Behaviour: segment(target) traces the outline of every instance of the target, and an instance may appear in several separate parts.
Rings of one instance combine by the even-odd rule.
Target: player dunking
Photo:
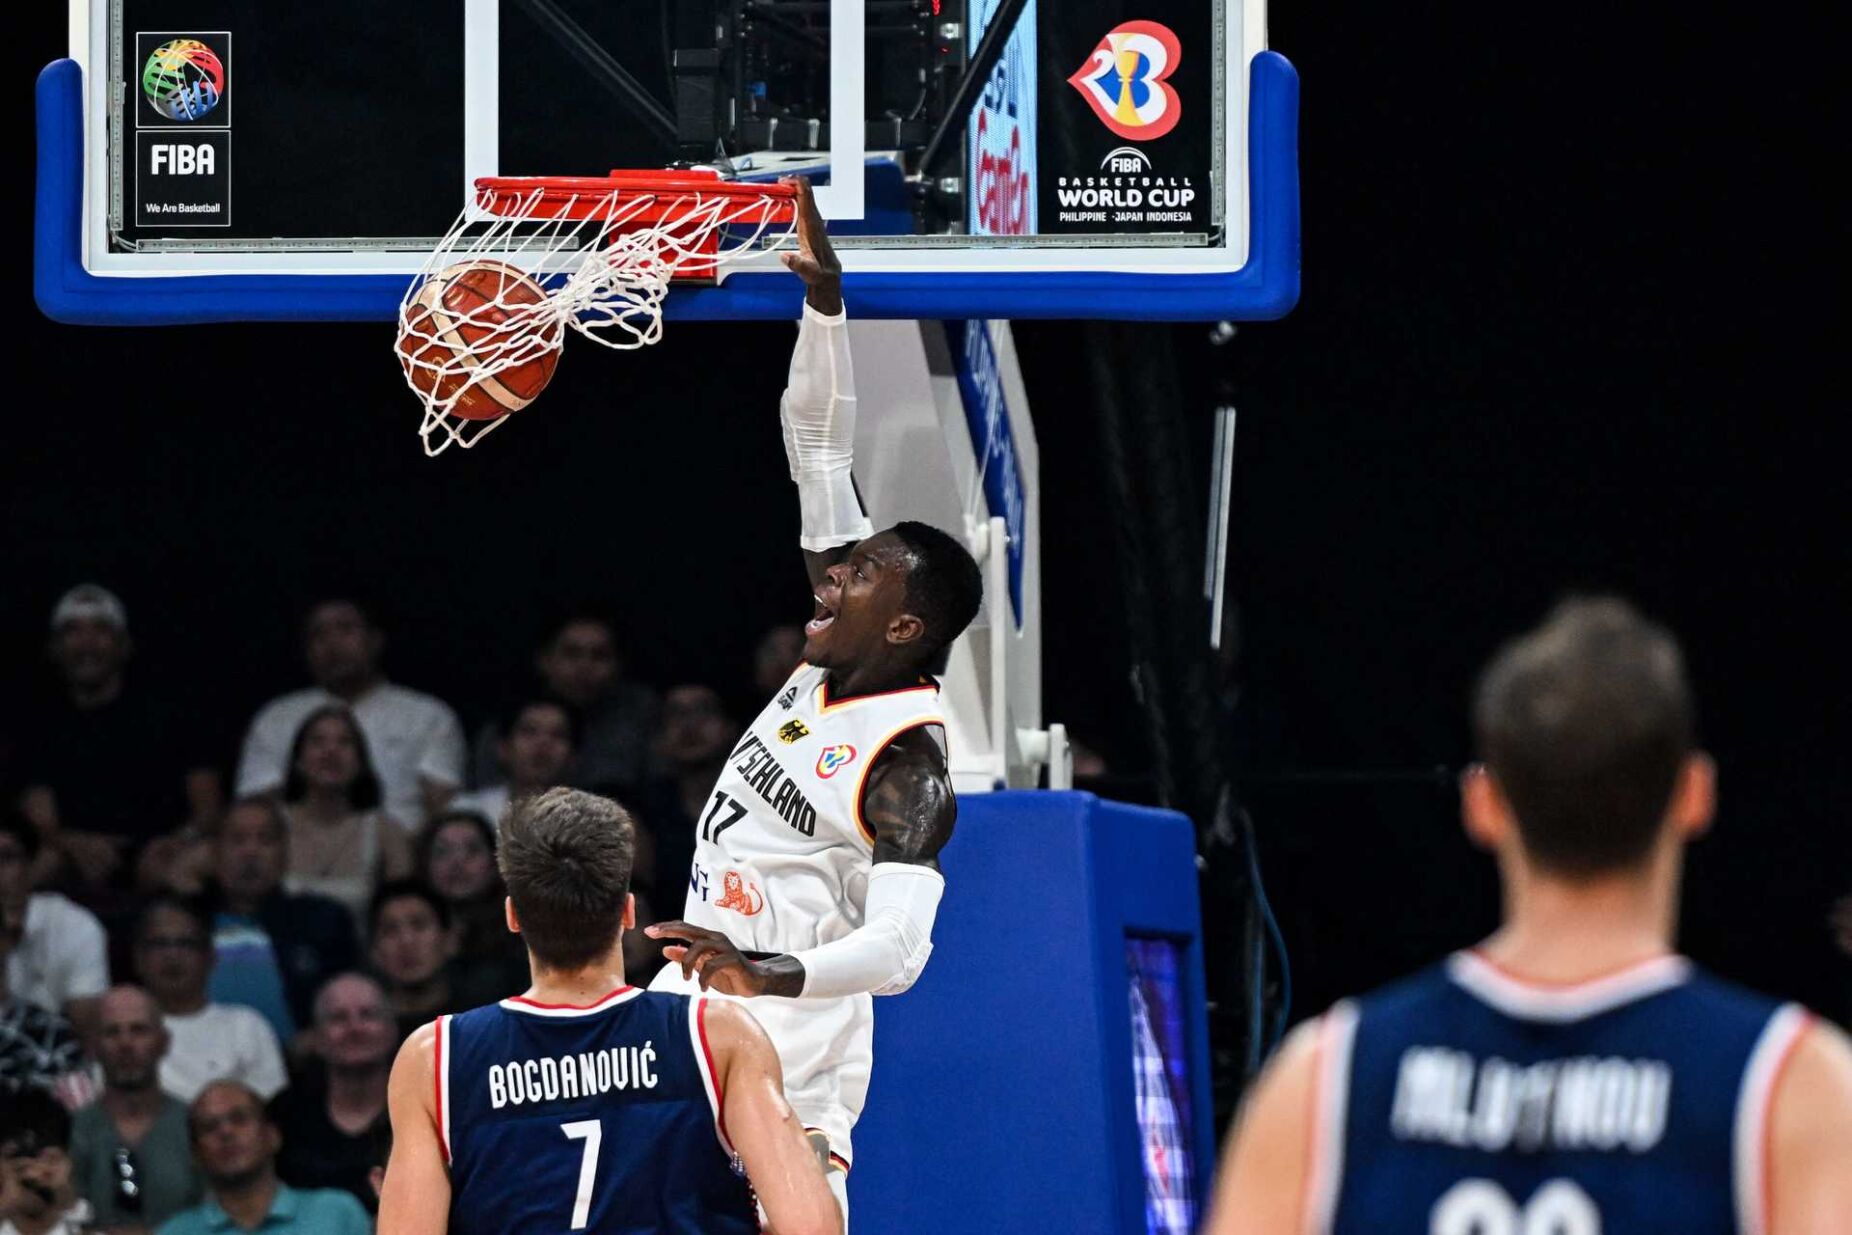
[[[629,883],[635,838],[631,821],[614,802],[577,791],[557,789],[514,803],[502,821],[498,862],[509,892],[508,920],[527,945],[534,982],[525,995],[430,1023],[416,1032],[401,1050],[388,1083],[393,1145],[381,1193],[380,1235],[499,1235],[529,1231],[580,1231],[659,1235],[753,1235],[760,1230],[752,1192],[778,1235],[839,1235],[842,1220],[810,1145],[782,1094],[776,1053],[762,1031],[740,1008],[714,1000],[640,991],[624,982],[622,933],[635,922]],[[752,1186],[731,1165],[735,1153]]]
[[[1479,682],[1473,723],[1483,764],[1463,780],[1463,815],[1468,834],[1495,852],[1505,889],[1505,925],[1482,945],[1407,981],[1333,1010],[1295,1033],[1255,1088],[1228,1156],[1207,1235],[1391,1232],[1436,1235],[1828,1235],[1852,1231],[1852,1052],[1843,1035],[1792,1005],[1779,1005],[1706,976],[1670,951],[1683,846],[1708,825],[1714,806],[1714,768],[1691,744],[1692,703],[1674,640],[1616,600],[1571,601],[1495,659]]]
[[[930,935],[944,883],[936,860],[956,821],[936,682],[947,648],[975,616],[982,598],[982,574],[961,544],[936,528],[906,522],[874,535],[850,480],[855,408],[838,265],[807,185],[799,184],[798,251],[785,259],[808,286],[804,315],[781,408],[785,445],[802,512],[802,540],[816,603],[800,667],[736,744],[700,818],[685,918],[646,928],[655,938],[680,941],[652,986],[686,990],[692,984],[744,999],[778,1049],[789,1099],[830,1168],[828,1179],[845,1212],[851,1129],[863,1106],[872,1062],[872,995],[903,992],[917,979],[931,950]]]

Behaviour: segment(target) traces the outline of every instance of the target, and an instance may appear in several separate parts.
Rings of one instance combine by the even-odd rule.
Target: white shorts
[[[787,1099],[806,1130],[826,1135],[830,1157],[846,1172],[853,1160],[850,1132],[865,1104],[872,1062],[873,997],[865,993],[837,999],[737,998],[709,990],[710,997],[740,1004],[753,1015],[774,1044],[780,1059]],[[682,994],[702,994],[697,981],[683,979],[679,965],[670,962],[651,981],[650,990]]]

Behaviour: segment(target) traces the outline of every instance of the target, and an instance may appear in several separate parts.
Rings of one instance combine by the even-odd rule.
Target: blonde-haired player
[[[844,1211],[853,1126],[863,1106],[872,1063],[872,995],[902,993],[917,979],[931,950],[930,935],[944,883],[936,861],[956,821],[935,672],[982,602],[982,574],[963,545],[940,529],[908,521],[874,534],[850,479],[856,410],[837,262],[808,187],[799,182],[798,251],[785,259],[807,286],[804,315],[781,408],[787,458],[799,495],[805,556],[815,600],[801,665],[737,742],[700,817],[685,921],[658,923],[647,934],[677,943],[653,986],[679,990],[694,985],[744,999],[779,1051],[788,1099],[810,1133]]]

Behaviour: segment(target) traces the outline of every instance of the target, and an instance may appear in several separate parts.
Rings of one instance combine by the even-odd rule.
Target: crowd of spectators
[[[332,596],[309,609],[300,632],[310,685],[272,698],[244,725],[234,767],[195,737],[209,728],[184,722],[186,703],[163,696],[136,673],[127,610],[106,588],[86,583],[52,607],[48,651],[58,691],[14,736],[12,784],[0,806],[0,1235],[62,1235],[67,1232],[367,1231],[390,1133],[385,1111],[388,1071],[403,1039],[431,1018],[520,993],[529,984],[524,948],[507,929],[495,856],[498,821],[511,800],[562,783],[618,796],[640,821],[636,883],[640,923],[680,915],[697,816],[739,727],[721,690],[682,683],[658,693],[628,676],[614,625],[583,612],[555,623],[534,649],[532,682],[469,739],[456,712],[441,699],[391,682],[382,671],[385,636],[362,603]],[[796,665],[803,635],[785,626],[767,632],[742,676],[740,695],[773,693]],[[626,957],[633,978],[645,980],[661,956],[638,930]]]

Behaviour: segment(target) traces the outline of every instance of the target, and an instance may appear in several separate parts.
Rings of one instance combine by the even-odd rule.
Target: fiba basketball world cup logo
[[[142,88],[149,103],[162,117],[177,121],[197,121],[212,112],[220,104],[225,88],[225,69],[217,54],[201,40],[190,38],[177,38],[157,46],[146,61],[142,76]]]
[[[1142,20],[1125,22],[1106,34],[1082,66],[1067,81],[1083,95],[1100,120],[1117,135],[1135,142],[1161,138],[1175,127],[1182,111],[1176,90],[1166,81],[1181,59],[1180,43],[1173,31],[1160,23]]]

